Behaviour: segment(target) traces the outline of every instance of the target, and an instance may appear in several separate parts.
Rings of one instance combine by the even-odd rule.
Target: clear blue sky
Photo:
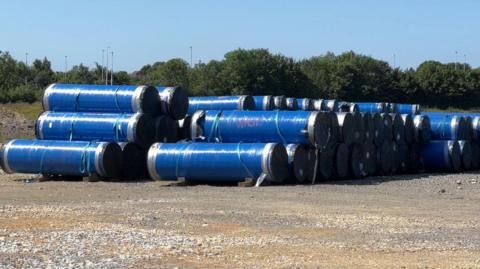
[[[351,50],[385,60],[393,65],[393,53],[398,67],[415,67],[427,58],[452,63],[458,50],[458,60],[463,62],[463,54],[467,54],[467,62],[474,66],[480,66],[480,33],[480,1],[471,0],[447,1],[435,0],[359,1],[350,0],[326,1],[301,0],[293,1],[268,0],[216,1],[211,0],[185,1],[180,0],[162,1],[96,1],[92,0],[74,1],[13,1],[3,0],[0,15],[0,50],[9,52],[17,59],[25,60],[25,52],[29,52],[29,59],[46,57],[51,60],[54,70],[64,70],[64,56],[68,55],[69,66],[81,63],[92,66],[95,61],[101,62],[101,49],[111,45],[114,54],[114,68],[129,71],[137,70],[145,64],[177,57],[190,61],[190,46],[193,46],[193,62],[221,59],[226,52],[238,48],[268,48],[271,52],[279,53],[299,59],[331,51],[336,53]]]

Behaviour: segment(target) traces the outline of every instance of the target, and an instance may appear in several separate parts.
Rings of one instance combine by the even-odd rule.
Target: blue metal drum
[[[255,110],[274,110],[275,108],[274,100],[273,96],[269,95],[265,96],[253,96],[255,103]]]
[[[135,142],[142,147],[148,147],[155,142],[155,124],[153,118],[147,114],[141,114],[139,113],[133,114],[87,113],[55,112],[48,111],[41,114],[36,122],[35,131],[37,138],[43,140],[97,141],[116,142]]]
[[[172,118],[176,120],[183,119],[188,111],[189,100],[187,93],[183,88],[178,86],[172,87],[157,86],[156,88],[159,93],[160,99],[160,114],[167,115]]]
[[[189,105],[188,114],[191,115],[199,110],[255,110],[255,101],[252,96],[246,95],[242,95],[240,96],[216,96],[194,97],[189,97]]]
[[[330,133],[330,119],[328,114],[314,111],[229,111],[215,111],[197,111],[192,117],[191,129],[192,139],[199,142],[214,142],[233,143],[237,142],[254,143],[260,142],[264,143],[271,142],[276,142],[284,144],[297,144],[310,145],[322,147],[329,143]]]
[[[421,147],[420,152],[420,161],[423,167],[427,171],[459,171],[461,167],[461,150],[459,145],[457,141],[439,140],[431,140],[429,143]]]
[[[147,161],[148,169],[150,174],[153,179],[162,180],[175,180],[181,178],[190,181],[233,182],[238,182],[243,181],[248,178],[255,180],[262,176],[271,181],[276,182],[282,182],[289,176],[288,165],[288,157],[285,148],[282,144],[274,143],[262,144],[258,143],[157,143],[149,149]]]
[[[147,86],[115,85],[95,85],[73,84],[50,84],[44,92],[43,101],[43,106],[45,111],[67,112],[90,112],[113,113],[135,113],[139,112],[157,115],[159,111],[160,103],[160,98],[155,87]]]
[[[95,174],[101,177],[110,178],[120,176],[121,156],[122,153],[119,145],[115,143],[101,142],[65,141],[37,140],[32,140],[16,139],[8,142],[1,147],[0,154],[2,156],[0,165],[5,172],[10,173],[42,174],[49,175],[74,176],[87,176]]]

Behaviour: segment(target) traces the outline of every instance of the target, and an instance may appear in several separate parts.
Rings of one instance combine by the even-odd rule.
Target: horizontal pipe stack
[[[36,173],[51,177],[67,177],[74,176],[108,178],[124,178],[135,179],[148,177],[147,168],[147,151],[154,142],[177,142],[180,138],[179,122],[189,124],[186,115],[188,108],[188,96],[182,87],[107,85],[53,84],[46,88],[43,98],[44,112],[38,116],[35,126],[36,140],[14,140],[2,146],[1,166],[8,172]],[[21,155],[33,157],[18,161]]]
[[[480,168],[480,113],[422,112],[418,104],[348,102],[332,99],[317,99],[267,95],[257,95],[187,97],[186,91],[182,87],[101,85],[52,84],[45,91],[43,102],[45,110],[38,118],[35,128],[37,140],[13,140],[0,147],[0,166],[7,172],[36,173],[46,176],[65,176],[137,179],[147,177],[159,180],[185,180],[195,182],[217,182],[238,183],[249,179],[258,185],[265,181],[277,184],[301,184],[340,179],[362,178],[368,176],[437,171],[455,172]]]

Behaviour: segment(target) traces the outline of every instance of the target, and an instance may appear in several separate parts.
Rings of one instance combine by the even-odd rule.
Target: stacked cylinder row
[[[264,180],[280,183],[300,183],[336,179],[357,178],[373,175],[385,175],[426,171],[456,171],[478,167],[478,156],[477,136],[473,127],[478,119],[464,115],[437,115],[421,113],[419,105],[384,103],[349,103],[332,100],[301,98],[287,98],[283,96],[231,96],[187,97],[185,91],[177,87],[121,86],[54,84],[46,89],[43,101],[45,112],[40,115],[35,126],[37,140],[13,140],[2,146],[0,154],[0,164],[6,172],[38,173],[54,176],[60,175],[79,176],[96,175],[106,178],[140,178],[148,176],[154,179],[174,180],[238,182],[249,178],[260,182]]]

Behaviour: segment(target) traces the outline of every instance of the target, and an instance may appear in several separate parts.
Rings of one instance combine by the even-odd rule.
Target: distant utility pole
[[[457,70],[458,55],[458,51],[455,51],[455,70]]]
[[[64,78],[66,82],[67,73],[68,65],[67,58],[69,57],[65,56],[65,67]]]
[[[193,48],[194,47],[190,46],[190,63],[192,69],[193,67]]]
[[[102,49],[102,58],[101,73],[101,81],[103,81],[104,77],[104,57],[105,49]]]
[[[106,64],[106,70],[105,85],[108,85],[108,77],[109,71],[108,73],[109,61],[109,52],[110,46],[107,46],[106,55],[107,53]]]
[[[110,85],[113,85],[113,59],[114,53],[112,50],[111,55],[111,74]]]
[[[25,55],[25,63],[27,70],[28,71],[28,52],[26,52]],[[28,80],[27,75],[28,77],[28,72],[25,74],[25,84],[27,84]]]

